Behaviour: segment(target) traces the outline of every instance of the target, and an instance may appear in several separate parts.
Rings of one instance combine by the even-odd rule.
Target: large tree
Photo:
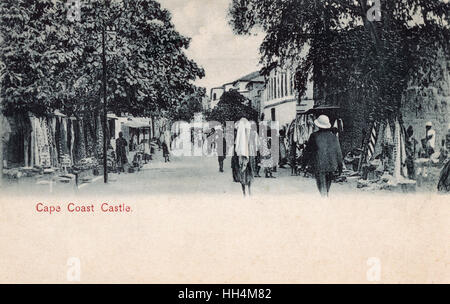
[[[153,0],[115,0],[81,1],[80,19],[69,17],[65,1],[41,0],[5,0],[0,3],[0,31],[4,37],[0,47],[0,59],[4,65],[0,96],[3,100],[5,111],[10,114],[29,111],[38,114],[50,113],[57,109],[68,115],[74,115],[85,120],[87,129],[95,144],[101,142],[100,116],[103,99],[103,90],[102,34],[105,33],[108,110],[119,114],[126,113],[142,116],[153,115],[169,111],[177,107],[183,96],[194,93],[198,88],[191,83],[197,78],[205,76],[203,69],[185,55],[184,50],[188,48],[190,39],[182,36],[175,30],[170,13]]]
[[[102,82],[102,28],[106,29],[107,64],[108,68],[107,80],[109,109],[119,114],[124,112],[139,115],[145,115],[163,109],[168,109],[177,105],[180,95],[193,93],[197,88],[191,82],[198,77],[204,77],[204,70],[186,56],[183,50],[189,47],[190,39],[182,36],[175,30],[170,13],[153,0],[107,0],[82,2],[80,20],[68,18],[66,3],[52,0],[5,0],[0,3],[0,30],[4,37],[0,50],[0,57],[5,66],[1,95],[4,99],[7,110],[14,111],[50,112],[55,108],[60,108],[68,114],[97,111],[100,105]]]
[[[206,117],[208,121],[215,121],[219,122],[225,126],[227,121],[231,121],[235,122],[244,117],[251,121],[258,122],[258,112],[252,108],[249,104],[249,100],[244,96],[235,90],[231,90],[222,94],[222,95],[218,103],[211,111],[207,113]]]
[[[193,119],[195,114],[198,113],[203,112],[203,100],[206,95],[206,89],[202,88],[197,88],[194,92],[183,97],[181,102],[178,106],[171,109],[168,114],[169,118],[173,121],[184,121],[189,122]]]
[[[343,91],[356,90],[361,93],[362,101],[370,113],[375,114],[380,119],[391,116],[397,112],[409,77],[417,71],[419,66],[428,66],[435,57],[435,51],[441,49],[448,55],[449,31],[448,14],[450,10],[450,4],[444,0],[386,0],[374,1],[381,4],[380,8],[367,6],[367,0],[330,0],[326,1],[312,0],[232,0],[229,11],[231,25],[237,34],[250,34],[256,27],[265,33],[265,38],[260,48],[262,56],[261,61],[267,71],[277,64],[293,62],[297,63],[296,84],[300,95],[304,93],[308,74],[312,74],[316,87],[320,88],[319,98],[332,100]],[[299,57],[301,50],[305,50],[305,56]],[[380,16],[373,16],[377,11],[382,12]]]

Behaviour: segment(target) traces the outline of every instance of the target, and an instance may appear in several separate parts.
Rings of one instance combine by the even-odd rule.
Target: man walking
[[[219,166],[219,172],[224,172],[223,167],[224,160],[226,159],[226,155],[227,151],[226,146],[226,140],[222,133],[222,136],[219,136],[219,134],[216,138],[218,144],[217,145],[217,150]],[[222,145],[220,145],[220,137],[222,137]],[[222,151],[222,154],[219,152]]]
[[[331,125],[328,116],[324,115],[320,115],[314,122],[315,125],[319,130],[311,134],[306,147],[306,158],[313,170],[316,180],[317,186],[321,195],[325,197],[328,196],[331,184],[334,177],[337,172],[341,175],[343,167],[342,158],[342,153],[338,139],[331,130]]]

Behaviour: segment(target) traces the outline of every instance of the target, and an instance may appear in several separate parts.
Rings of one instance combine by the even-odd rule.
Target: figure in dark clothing
[[[224,160],[226,159],[226,141],[224,137],[222,135],[222,154],[218,153],[220,152],[220,145],[218,145],[218,150],[217,148],[218,156],[219,168],[219,172],[224,172],[223,167]],[[219,138],[218,140],[220,140]]]
[[[329,119],[326,115],[321,115],[313,122],[319,130],[311,134],[306,147],[306,158],[313,170],[316,180],[317,186],[321,195],[324,196],[328,196],[332,181],[338,172],[341,175],[343,167],[342,158],[343,160],[340,144],[335,134],[330,130],[331,126]]]
[[[125,173],[124,165],[128,164],[127,153],[127,142],[123,137],[123,133],[119,131],[119,137],[116,141],[116,147],[117,161],[119,174],[121,171]]]

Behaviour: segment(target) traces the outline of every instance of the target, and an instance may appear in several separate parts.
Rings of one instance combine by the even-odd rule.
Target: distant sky
[[[202,79],[196,81],[196,84],[207,88],[208,95],[210,88],[229,82],[254,71],[259,70],[259,47],[263,39],[263,35],[253,36],[238,36],[233,33],[227,19],[227,12],[231,0],[158,0],[164,8],[168,9],[172,15],[172,20],[177,31],[186,36],[192,38],[191,44],[189,48],[186,52],[187,55],[205,69],[206,76]]]

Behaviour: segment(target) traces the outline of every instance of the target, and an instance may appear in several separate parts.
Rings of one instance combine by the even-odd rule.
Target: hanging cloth
[[[237,156],[240,156],[249,157],[250,153],[249,152],[249,144],[250,132],[251,126],[249,122],[246,118],[241,118],[239,122],[237,124],[236,147],[235,151],[236,151]]]
[[[394,170],[393,175],[395,182],[397,182],[401,180],[401,144],[400,125],[397,119],[396,119],[394,124],[395,128],[394,133]]]
[[[394,141],[392,135],[391,128],[388,121],[387,120],[386,125],[384,137],[385,144],[392,145],[394,144]]]
[[[404,128],[399,125],[400,131],[400,142],[401,162],[401,175],[406,178],[408,177],[408,174],[406,162],[407,158],[406,149],[406,132]]]
[[[374,154],[375,150],[375,146],[377,141],[378,134],[377,133],[377,122],[374,122],[372,127],[371,130],[370,137],[368,145],[367,154],[367,162],[369,162],[372,158]]]
[[[40,127],[42,139],[42,146],[40,151],[41,163],[44,166],[51,166],[50,149],[48,131],[47,123],[45,118],[41,118],[39,119],[40,123]]]

